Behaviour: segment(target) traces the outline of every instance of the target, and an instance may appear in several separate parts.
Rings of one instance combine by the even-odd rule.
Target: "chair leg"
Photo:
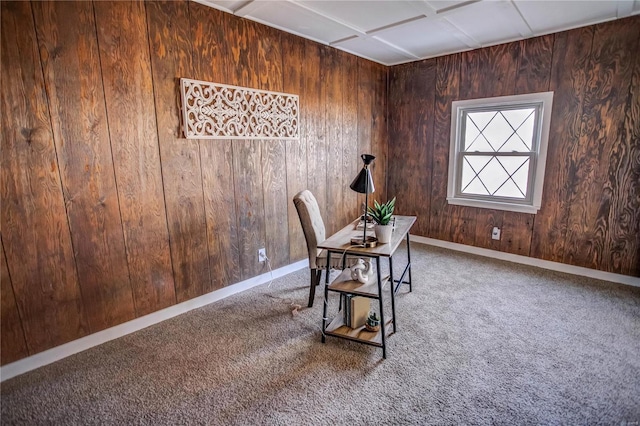
[[[315,294],[315,289],[318,284],[319,286],[322,270],[320,269],[311,269],[310,272],[310,293],[309,298],[308,307],[312,307],[313,305]]]

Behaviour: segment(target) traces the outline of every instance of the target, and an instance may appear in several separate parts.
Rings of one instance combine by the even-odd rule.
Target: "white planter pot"
[[[383,244],[385,243],[389,243],[391,240],[391,238],[393,230],[393,225],[391,224],[387,224],[389,225],[376,225],[375,228],[376,237],[378,240],[378,242]]]

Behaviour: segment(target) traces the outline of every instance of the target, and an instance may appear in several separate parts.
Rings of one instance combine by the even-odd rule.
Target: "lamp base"
[[[351,244],[354,245],[362,246],[366,248],[369,248],[376,247],[378,241],[376,237],[371,236],[367,236],[363,243],[363,237],[353,238],[351,240]]]

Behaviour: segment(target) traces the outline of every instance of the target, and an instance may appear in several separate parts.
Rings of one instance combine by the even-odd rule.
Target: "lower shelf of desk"
[[[390,319],[386,321],[385,327],[376,332],[369,331],[363,326],[354,329],[345,325],[342,317],[338,314],[327,327],[325,331],[326,335],[343,338],[350,340],[375,346],[382,347],[382,333],[384,329],[386,337],[391,334],[393,319]]]

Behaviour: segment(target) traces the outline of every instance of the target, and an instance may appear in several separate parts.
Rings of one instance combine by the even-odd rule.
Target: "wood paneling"
[[[290,263],[289,258],[288,214],[287,173],[286,142],[282,140],[263,140],[261,144],[264,210],[266,244],[265,248],[272,268],[281,267]],[[281,32],[265,26],[258,26],[257,31],[260,85],[260,89],[280,92],[284,91],[283,82],[283,60],[281,36]],[[268,271],[263,266],[263,272]]]
[[[287,93],[299,93],[300,111],[300,140],[288,140],[285,145],[286,153],[287,216],[289,243],[289,256],[291,263],[307,257],[306,244],[295,206],[292,201],[294,196],[299,192],[307,188],[307,150],[308,110],[308,97],[306,93],[306,80],[303,70],[305,55],[305,44],[300,42],[298,37],[283,33],[282,38],[283,45],[282,50],[289,53],[283,56],[283,90]]]
[[[610,227],[605,243],[605,250],[604,261],[610,265],[610,270],[619,271],[623,274],[635,276],[640,276],[640,221],[638,217],[640,210],[640,55],[635,55],[635,61],[622,131],[619,145],[615,146],[613,151],[616,161],[609,173],[609,180],[613,186],[612,193],[613,202],[610,209],[609,220]]]
[[[392,198],[395,194],[388,194],[387,188],[388,170],[388,160],[389,144],[387,130],[387,95],[388,73],[387,68],[377,64],[371,64],[372,79],[371,130],[371,153],[376,156],[372,169],[373,178],[376,185],[376,197],[381,201]]]
[[[2,115],[2,240],[6,257],[2,273],[2,363],[6,363],[269,271],[257,258],[258,248],[266,247],[273,269],[307,257],[306,246],[292,198],[298,191],[310,188],[318,198],[324,218],[336,212],[332,226],[340,227],[356,213],[355,195],[347,186],[360,166],[359,147],[373,147],[383,159],[386,148],[386,68],[301,38],[192,2],[181,1],[107,2],[2,2],[2,108],[13,113]],[[186,140],[181,133],[179,79],[183,77],[300,95],[300,141],[266,140]],[[327,198],[329,152],[341,183],[332,182],[332,200]],[[376,164],[376,179],[384,180],[386,160]],[[368,90],[366,106],[360,107],[360,90]],[[333,57],[330,69],[322,70],[323,59]],[[331,93],[322,79],[331,73]]]
[[[607,242],[612,226],[630,202],[637,204],[637,200],[631,202],[628,192],[629,188],[624,185],[632,170],[629,163],[634,160],[628,157],[628,146],[623,142],[625,109],[629,108],[628,99],[635,58],[639,49],[640,25],[632,20],[595,26],[592,48],[590,56],[582,114],[582,123],[580,137],[570,154],[572,166],[576,172],[577,181],[572,195],[567,227],[565,262],[591,268],[601,267],[610,271],[620,270],[621,264],[615,265],[611,258],[611,246]],[[613,240],[623,241],[630,237],[618,234]]]
[[[233,140],[233,167],[238,235],[239,261],[242,280],[266,271],[262,270],[263,266],[258,261],[257,253],[260,248],[266,247],[266,236],[265,227],[261,140]],[[259,88],[260,82],[260,65],[259,52],[255,45],[258,24],[251,21],[233,19],[227,21],[227,32],[229,39],[234,41],[230,45],[230,61],[227,61],[228,77],[239,85],[252,88]]]
[[[257,260],[257,249],[266,246],[274,268],[307,257],[304,241],[291,198],[306,187],[315,194],[330,232],[357,213],[357,198],[347,186],[361,166],[360,153],[376,154],[373,170],[378,200],[397,195],[399,212],[419,215],[417,234],[640,277],[639,133],[640,75],[638,17],[480,50],[388,68],[192,2],[99,3],[81,2],[2,2],[2,109],[12,113],[2,115],[2,240],[5,258],[2,267],[2,364],[32,354],[267,271]],[[536,216],[446,205],[446,190],[451,100],[540,91],[555,91],[543,205]],[[180,133],[179,77],[300,94],[301,141],[185,140]],[[488,231],[495,224],[502,225],[503,240],[491,242]]]
[[[554,36],[550,35],[542,37],[527,39],[519,42],[520,55],[518,59],[518,66],[515,84],[515,94],[522,94],[538,92],[544,92],[549,91],[551,65]],[[502,223],[502,232],[499,249],[501,251],[527,256],[530,254],[532,234],[535,215],[531,214],[512,212],[504,212]]]
[[[388,191],[390,197],[397,196],[396,208],[398,214],[417,215],[418,219],[412,231],[421,235],[428,233],[429,215],[421,212],[429,212],[431,195],[431,165],[433,154],[433,127],[435,94],[433,90],[436,78],[436,59],[411,64],[391,74],[389,93],[390,104],[394,111],[389,121],[389,162],[388,166],[390,179]],[[420,93],[424,96],[407,96],[407,93],[416,94]],[[395,175],[400,176],[404,175],[405,179],[395,179]]]
[[[197,293],[203,294],[239,281],[241,276],[240,271],[233,168],[233,149],[231,140],[199,140],[201,160],[202,179],[206,216],[206,232],[208,244],[209,261],[211,268],[211,282],[203,282]],[[226,14],[196,3],[189,3],[192,32],[193,49],[200,54],[193,57],[193,74],[197,79],[214,82],[233,83],[228,68],[229,45],[223,41],[227,25]]]
[[[179,77],[193,77],[192,35],[190,31],[188,2],[146,2],[149,29],[150,57],[154,90],[158,140],[160,149],[163,183],[176,295],[177,301],[181,302],[205,293],[211,283],[203,190],[202,171],[198,141],[182,139],[180,124]]]
[[[28,351],[24,333],[17,306],[4,251],[3,245],[0,245],[2,260],[1,258],[0,295],[0,306],[1,312],[0,325],[1,329],[0,346],[0,355],[2,364],[9,363],[28,356]]]
[[[357,169],[356,174],[363,166],[360,155],[367,153],[376,156],[378,155],[372,151],[372,134],[373,116],[372,116],[375,81],[373,73],[374,68],[372,63],[358,57],[358,84],[357,88],[358,102],[358,122],[357,126],[358,136]],[[357,194],[357,209],[356,216],[362,214],[365,198],[363,194]],[[374,179],[374,183],[376,191],[373,196],[374,198],[380,196],[378,179]],[[355,177],[355,174],[348,183],[350,184]],[[372,169],[374,172],[376,166],[374,165]],[[377,160],[373,161],[377,164]]]
[[[91,331],[98,331],[135,318],[135,314],[114,172],[113,156],[110,144],[94,17],[93,4],[88,2],[33,2],[33,7],[48,98],[58,162],[69,220],[83,302]]]
[[[510,43],[464,53],[460,71],[460,95],[462,99],[469,99],[513,95],[515,91],[516,69],[519,55],[519,43]],[[493,227],[503,228],[503,219],[506,212],[498,210],[484,209],[470,209],[466,211],[475,213],[475,233],[472,244],[477,246],[496,250],[500,249],[500,241],[491,239],[491,234]]]
[[[303,73],[309,77],[305,81],[305,93],[308,104],[308,114],[304,132],[307,145],[308,189],[312,192],[318,203],[320,212],[326,223],[328,213],[327,208],[327,147],[326,132],[324,120],[325,116],[323,82],[326,77],[326,71],[323,65],[323,59],[329,47],[320,46],[310,43],[305,43],[305,63],[303,67]],[[311,64],[317,66],[317,68],[311,68]],[[309,63],[306,61],[314,61]]]
[[[604,24],[463,53],[437,59],[438,75],[434,85],[430,84],[418,90],[415,81],[424,79],[420,66],[429,60],[390,68],[389,112],[390,140],[389,188],[396,188],[415,178],[416,167],[404,167],[405,158],[422,154],[419,146],[433,144],[431,209],[424,202],[417,214],[430,216],[430,225],[422,235],[440,239],[640,277],[638,234],[640,211],[638,203],[638,110],[637,52],[640,47],[640,18],[633,17]],[[541,210],[534,215],[446,205],[446,195],[451,101],[455,100],[547,91],[555,91]],[[433,143],[427,135],[415,135],[411,112],[421,109],[425,98],[435,99],[435,117]],[[499,242],[489,239],[492,226],[502,227],[502,238]],[[455,63],[460,55],[462,59],[459,72]],[[400,156],[404,145],[409,155]]]
[[[531,255],[542,259],[560,262],[564,261],[566,229],[569,212],[571,187],[576,181],[575,169],[570,163],[570,153],[575,143],[579,140],[584,92],[586,85],[586,73],[593,35],[593,26],[582,29],[560,33],[555,35],[550,82],[550,90],[554,91],[553,114],[551,121],[543,194],[541,207],[535,218],[532,240]]]
[[[110,138],[129,269],[137,317],[175,304],[175,295],[162,181],[159,149],[155,118],[154,98],[151,75],[147,26],[144,2],[95,2],[95,12],[101,65]]]
[[[429,234],[434,238],[444,240],[449,239],[451,234],[455,241],[464,240],[468,238],[469,229],[464,221],[466,207],[447,204],[447,186],[440,183],[448,181],[451,117],[451,103],[459,98],[460,72],[461,54],[437,58],[437,66],[435,86],[435,90],[438,95],[434,101],[434,123],[433,156],[431,167],[432,182],[436,182],[431,191]],[[456,224],[456,229],[452,230],[452,224]]]
[[[10,300],[5,299],[6,278],[9,274],[28,350],[32,354],[86,335],[89,329],[82,302],[60,178],[59,167],[50,120],[31,7],[29,2],[1,2],[1,102],[2,142],[1,171],[2,241],[9,273],[3,270],[2,343],[14,341],[16,329],[12,326],[5,328],[5,315],[16,318],[10,307]],[[17,345],[14,351],[8,351],[10,360],[25,352]],[[6,361],[3,348],[2,363]]]
[[[327,160],[326,164],[327,178],[326,192],[327,196],[327,212],[325,216],[325,223],[327,235],[333,234],[344,226],[343,220],[345,207],[345,202],[343,194],[343,186],[348,187],[350,181],[345,184],[342,175],[343,149],[342,130],[343,126],[342,113],[343,89],[343,68],[340,53],[334,49],[323,49],[323,54],[321,58],[321,65],[324,75],[322,81],[322,89],[325,111],[324,121],[327,146]]]
[[[343,96],[342,101],[342,154],[341,158],[342,166],[342,170],[343,208],[339,226],[341,227],[352,221],[357,217],[360,210],[358,206],[358,194],[348,188],[350,184],[361,168],[362,163],[359,157],[358,130],[358,62],[355,56],[344,53],[342,53],[343,70],[342,89]]]

